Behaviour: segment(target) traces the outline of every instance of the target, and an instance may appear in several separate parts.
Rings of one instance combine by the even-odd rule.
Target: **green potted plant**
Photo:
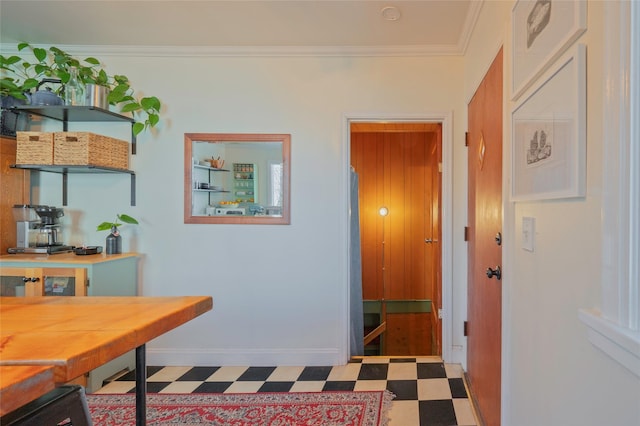
[[[122,239],[119,232],[118,227],[123,225],[124,223],[131,224],[138,224],[139,222],[134,218],[125,214],[118,214],[115,222],[102,222],[97,227],[97,231],[111,230],[110,234],[106,237],[106,245],[105,250],[106,254],[118,254],[122,253]]]
[[[133,133],[136,135],[158,124],[161,105],[160,100],[156,96],[137,97],[127,77],[123,75],[109,75],[101,65],[100,61],[93,57],[79,59],[54,46],[47,48],[35,47],[28,43],[19,43],[17,47],[18,51],[30,50],[33,58],[29,59],[15,55],[9,56],[0,55],[0,95],[23,100],[27,99],[26,93],[39,86],[42,79],[49,78],[57,78],[65,85],[70,79],[72,68],[76,68],[79,81],[84,84],[92,84],[105,87],[109,89],[108,101],[110,105],[118,106],[121,113],[131,113],[134,118]],[[63,95],[61,87],[58,92]]]

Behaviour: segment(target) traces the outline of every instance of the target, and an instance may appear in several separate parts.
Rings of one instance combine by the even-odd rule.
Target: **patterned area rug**
[[[147,394],[147,422],[148,426],[175,425],[294,426],[380,426],[388,424],[387,414],[394,394],[387,391],[358,391],[352,392],[327,391],[323,392],[288,392],[237,394]],[[135,425],[135,394],[94,394],[86,396],[94,425],[99,426],[120,426]]]

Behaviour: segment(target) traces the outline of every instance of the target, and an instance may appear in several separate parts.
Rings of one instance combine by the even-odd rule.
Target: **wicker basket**
[[[54,160],[54,134],[51,132],[17,132],[16,137],[17,144],[16,157],[16,164],[52,165]]]
[[[59,165],[85,165],[123,169],[128,169],[129,165],[129,144],[125,141],[109,137],[88,132],[56,132],[54,135],[54,164]]]

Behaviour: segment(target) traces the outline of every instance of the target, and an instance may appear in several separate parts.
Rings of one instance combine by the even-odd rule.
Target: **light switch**
[[[534,238],[535,240],[535,218],[531,217],[523,217],[522,222],[522,248],[533,253],[535,246]]]

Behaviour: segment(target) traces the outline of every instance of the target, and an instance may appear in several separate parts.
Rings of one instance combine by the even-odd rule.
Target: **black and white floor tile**
[[[475,426],[477,422],[463,379],[463,372],[460,365],[444,364],[440,357],[397,358],[393,357],[366,357],[354,359],[345,366],[279,367],[248,367],[242,366],[208,367],[170,366],[164,367],[148,366],[147,371],[147,392],[162,393],[242,393],[265,392],[309,392],[347,390],[388,390],[395,394],[391,409],[389,426]],[[106,384],[95,393],[120,393],[135,392],[135,372],[130,372]]]

